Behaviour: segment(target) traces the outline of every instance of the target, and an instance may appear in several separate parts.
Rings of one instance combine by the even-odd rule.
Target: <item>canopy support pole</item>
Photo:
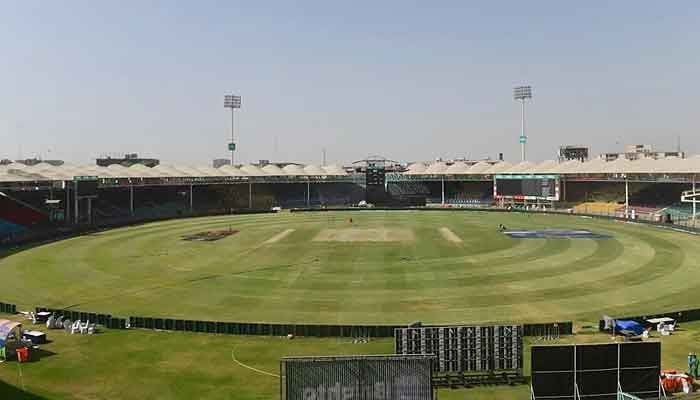
[[[253,202],[252,197],[252,181],[249,181],[249,209],[252,209]]]
[[[693,199],[692,206],[692,210],[693,215],[692,217],[693,225],[695,228],[696,215],[697,211],[696,206],[698,200],[695,196]],[[692,189],[693,193],[696,193],[696,176],[694,173],[693,178],[692,185]]]
[[[627,178],[625,178],[625,217],[626,219],[629,218],[629,183]]]
[[[444,174],[441,179],[441,203],[444,207],[445,203],[445,189]]]
[[[73,192],[74,198],[74,221],[75,225],[78,225],[79,221],[79,208],[78,187],[78,182],[74,180],[74,194]]]

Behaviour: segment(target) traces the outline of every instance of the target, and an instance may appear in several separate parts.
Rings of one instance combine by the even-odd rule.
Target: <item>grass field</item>
[[[349,213],[285,213],[270,215],[231,216],[178,220],[112,230],[47,244],[0,259],[4,284],[0,292],[0,301],[32,306],[67,307],[122,316],[137,315],[214,320],[301,323],[405,323],[416,320],[434,323],[480,322],[515,322],[561,320],[594,321],[604,314],[642,313],[686,307],[700,301],[700,286],[696,266],[700,256],[699,237],[641,225],[568,216],[478,212],[398,212],[366,211]],[[612,235],[612,239],[511,239],[497,230],[498,224],[517,229],[574,228]],[[217,241],[184,241],[182,235],[231,228],[240,232]]]
[[[109,331],[93,336],[69,335],[62,331],[49,331],[50,344],[41,347],[47,352],[39,361],[24,364],[9,362],[0,364],[0,399],[25,400],[138,399],[206,399],[256,400],[279,399],[279,379],[243,367],[233,360],[233,356],[245,365],[274,374],[279,372],[279,359],[284,356],[315,355],[377,354],[393,352],[392,339],[375,340],[365,344],[354,344],[348,340],[336,339],[299,338],[292,340],[272,337],[229,336],[176,332],[135,331]],[[662,339],[662,368],[685,370],[687,352],[700,350],[700,322],[684,324],[682,330]],[[438,392],[438,400],[524,400],[529,398],[529,385],[480,387],[469,389],[445,389]],[[596,333],[571,336],[554,343],[589,342],[603,343],[610,340],[609,335]],[[525,374],[529,376],[529,347],[535,340],[527,338],[525,357]]]
[[[202,218],[163,222],[113,230],[40,246],[0,259],[4,285],[0,290],[0,301],[29,306],[67,307],[124,316],[142,315],[197,319],[306,323],[404,323],[416,320],[435,323],[518,322],[558,320],[595,321],[604,313],[616,315],[695,307],[700,299],[700,283],[696,269],[700,248],[698,237],[647,226],[569,216],[474,212],[369,212],[309,213]],[[384,354],[393,352],[393,340],[383,339],[360,345],[345,339],[329,339],[230,336],[137,330],[133,331],[108,331],[92,336],[69,335],[53,330],[40,361],[22,365],[10,361],[0,366],[0,399],[277,399],[279,379],[243,367],[232,358],[259,370],[276,373],[282,356],[305,355]],[[675,335],[662,339],[663,368],[684,368],[686,353],[700,350],[700,323],[691,323]],[[514,229],[584,229],[613,236],[609,239],[511,239],[497,230],[499,223]],[[528,399],[527,385],[439,391],[439,399]],[[230,229],[239,232],[217,241],[184,241],[181,236]],[[599,333],[570,336],[562,341],[603,342],[610,338]],[[526,375],[529,369],[529,351],[525,354]]]

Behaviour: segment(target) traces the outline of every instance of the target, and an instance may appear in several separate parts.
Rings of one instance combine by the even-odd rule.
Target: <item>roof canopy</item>
[[[244,165],[239,168],[227,165],[216,168],[208,166],[162,165],[151,168],[138,164],[127,167],[120,165],[113,165],[102,167],[94,165],[80,166],[65,164],[57,167],[46,163],[29,166],[19,163],[12,163],[7,165],[0,165],[0,182],[69,181],[78,176],[95,176],[102,179],[193,178],[218,177],[275,177],[344,176],[349,175],[343,167],[335,165],[326,166],[289,164],[282,169],[272,163],[262,168],[255,165]],[[438,161],[427,164],[419,162],[409,165],[404,175],[477,175],[518,174],[616,175],[626,174],[639,175],[656,175],[665,176],[669,174],[700,175],[700,155],[688,158],[669,157],[661,159],[643,158],[632,162],[622,157],[610,162],[600,157],[584,162],[574,160],[562,162],[551,160],[540,162],[525,161],[514,164],[504,161],[480,161],[472,165],[468,162],[458,161],[451,163]]]
[[[9,320],[0,319],[0,347],[4,347],[6,341],[9,335],[14,331],[16,336],[20,334],[19,330],[21,329],[21,323]]]

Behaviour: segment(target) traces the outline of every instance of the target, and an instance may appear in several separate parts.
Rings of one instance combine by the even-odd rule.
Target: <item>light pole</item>
[[[526,157],[525,152],[525,146],[527,141],[527,137],[525,133],[525,99],[532,99],[532,93],[531,86],[518,86],[514,88],[514,99],[521,102],[521,134],[519,138],[519,141],[521,145],[521,149],[522,161],[525,161]]]
[[[233,95],[225,95],[224,100],[224,108],[231,108],[231,140],[228,145],[228,149],[231,153],[231,166],[234,166],[234,154],[236,147],[234,139],[234,114],[235,110],[241,108],[241,96]]]

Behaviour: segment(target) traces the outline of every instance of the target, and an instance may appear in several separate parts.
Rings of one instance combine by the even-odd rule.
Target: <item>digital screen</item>
[[[99,180],[82,180],[76,182],[77,186],[78,196],[93,196],[97,195],[99,184]]]
[[[496,181],[497,195],[502,196],[526,196],[547,198],[548,197],[555,197],[556,193],[556,179],[499,179]]]

